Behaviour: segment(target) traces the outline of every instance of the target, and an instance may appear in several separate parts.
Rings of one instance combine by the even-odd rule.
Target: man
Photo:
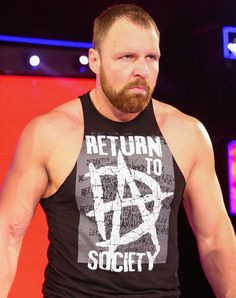
[[[30,222],[39,201],[46,213],[49,229],[50,244],[43,292],[45,298],[64,297],[179,297],[177,235],[177,218],[178,210],[183,194],[185,209],[197,240],[202,266],[217,297],[236,298],[236,245],[234,232],[226,212],[215,172],[212,147],[206,131],[199,121],[182,113],[175,108],[151,98],[158,76],[160,52],[159,46],[160,34],[153,20],[143,9],[133,5],[116,5],[106,10],[94,21],[94,48],[89,51],[90,67],[96,75],[96,87],[91,92],[65,104],[34,120],[25,128],[19,142],[14,162],[5,181],[0,202],[1,251],[0,258],[0,298],[6,297],[15,275],[17,260],[23,236]]]

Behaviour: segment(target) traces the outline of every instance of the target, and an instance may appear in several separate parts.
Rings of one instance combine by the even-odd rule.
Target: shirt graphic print
[[[153,270],[154,264],[166,262],[168,250],[168,240],[169,218],[174,191],[174,172],[172,155],[163,137],[159,136],[125,135],[91,133],[85,136],[77,166],[76,195],[76,200],[80,214],[78,233],[78,262],[87,264],[90,270],[102,269],[117,272],[124,272],[143,271],[144,265],[149,271]]]

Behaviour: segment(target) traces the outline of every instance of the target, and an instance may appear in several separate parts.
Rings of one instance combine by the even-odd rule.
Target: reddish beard
[[[103,68],[101,66],[100,74],[101,86],[104,93],[112,105],[117,109],[122,112],[129,113],[137,113],[143,111],[146,107],[150,101],[152,92],[150,87],[144,79],[138,78],[134,81],[127,84],[119,91],[114,90],[112,86],[109,83],[106,76]],[[146,90],[145,94],[139,93],[131,93],[130,90],[133,87],[140,87]]]

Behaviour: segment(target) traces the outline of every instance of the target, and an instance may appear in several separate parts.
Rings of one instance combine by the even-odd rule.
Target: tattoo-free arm
[[[39,152],[39,143],[37,139],[37,135],[35,125],[29,125],[23,133],[20,139],[13,162],[9,170],[2,187],[0,195],[0,286],[0,298],[6,298],[14,279],[16,271],[18,258],[24,234],[30,223],[38,202],[46,187],[48,180],[46,171],[43,164],[42,156]]]
[[[236,297],[236,239],[232,225],[226,211],[220,187],[215,171],[213,151],[211,143],[207,134],[203,126],[199,123],[194,134],[195,143],[192,144],[192,149],[194,152],[194,160],[192,168],[187,181],[184,197],[184,204],[186,212],[195,235],[197,242],[202,266],[207,277],[215,293],[216,297],[223,298],[232,298]]]

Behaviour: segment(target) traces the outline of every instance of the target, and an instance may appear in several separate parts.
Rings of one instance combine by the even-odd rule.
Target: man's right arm
[[[15,276],[19,254],[24,234],[30,223],[38,202],[45,190],[48,183],[48,178],[45,166],[45,147],[42,139],[42,135],[38,134],[39,126],[38,121],[34,121],[28,125],[22,134],[19,141],[14,159],[3,184],[0,195],[0,286],[0,298],[6,298],[9,292]]]

